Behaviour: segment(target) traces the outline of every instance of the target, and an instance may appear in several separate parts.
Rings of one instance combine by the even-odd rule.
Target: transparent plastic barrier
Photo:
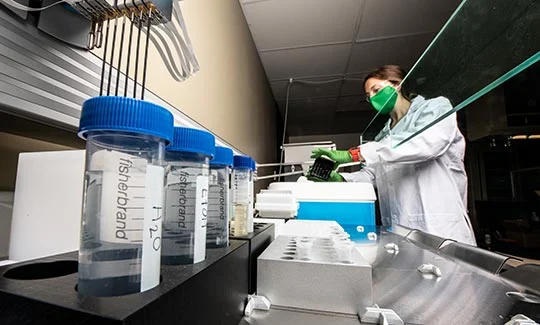
[[[536,62],[540,60],[540,1],[534,0],[509,1],[505,0],[470,0],[463,1],[404,79],[403,84],[412,93],[431,99],[441,96],[447,98],[453,107],[435,108],[431,111],[426,111],[424,119],[406,131],[391,135],[392,146],[396,147],[408,141],[450,115],[461,109]],[[380,123],[373,123],[365,128],[364,134],[372,134],[378,132],[370,128],[380,128]],[[386,119],[386,116],[377,116],[375,120]]]

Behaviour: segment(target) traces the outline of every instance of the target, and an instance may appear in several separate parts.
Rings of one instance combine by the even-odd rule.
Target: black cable
[[[109,30],[109,20],[107,20],[106,32],[105,37],[105,44],[103,58],[101,76],[100,87],[100,91],[99,95],[102,96],[103,94],[104,72],[105,74],[106,60],[107,49]]]
[[[134,83],[133,98],[136,98],[136,92],[137,84],[138,72],[139,56],[140,48],[140,44],[142,29],[142,22],[143,14],[141,10],[141,12],[138,21],[138,35],[137,40],[136,47],[135,66]]]
[[[109,71],[107,89],[107,96],[110,95],[110,90],[112,77],[113,69],[114,54],[115,48],[117,30],[118,20],[116,17],[115,20],[113,30],[113,35],[111,52],[110,59]]]
[[[376,119],[380,114],[380,112],[377,112],[376,114],[368,124],[366,128],[364,129],[360,135],[360,145],[362,144],[362,140],[365,133],[370,127]]]
[[[121,69],[122,55],[123,47],[125,32],[126,17],[124,14],[121,32],[120,51],[119,55],[118,64],[117,76],[115,90],[115,96],[118,96],[119,86],[119,82],[121,73]]]
[[[282,166],[284,155],[284,147],[286,135],[287,122],[288,116],[289,98],[290,94],[290,90],[293,83],[292,77],[289,81],[288,88],[287,86],[286,101],[285,108],[284,121],[283,132],[281,146],[280,163],[279,167],[279,171],[278,175],[282,173]],[[281,175],[280,177],[277,179],[281,179]]]
[[[345,81],[363,81],[363,79],[357,78],[349,78],[343,77],[343,78],[327,80],[323,81],[319,81],[299,80],[294,80],[295,83],[312,84],[323,84],[336,82]]]
[[[151,23],[152,15],[151,17],[152,11],[150,7],[148,14],[147,30],[146,41],[145,53],[144,54],[143,69],[142,84],[141,99],[144,100],[144,96],[146,80],[147,70],[148,52],[150,37]]]
[[[131,20],[130,33],[128,45],[127,61],[126,68],[126,77],[125,82],[124,97],[127,97],[128,88],[129,74],[130,64],[131,50],[133,33],[134,23],[134,13],[132,10],[131,15],[131,17],[130,22]]]

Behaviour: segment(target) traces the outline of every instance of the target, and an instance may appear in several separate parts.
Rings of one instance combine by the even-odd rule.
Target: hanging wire
[[[86,48],[90,50],[101,47],[103,36],[102,30],[106,21],[105,46],[102,56],[101,78],[99,88],[99,96],[110,95],[121,96],[120,80],[123,76],[124,38],[126,34],[126,23],[130,21],[129,34],[125,67],[125,76],[123,96],[144,99],[146,92],[146,86],[148,79],[149,51],[150,41],[154,44],[171,75],[177,81],[184,81],[200,69],[185,24],[178,1],[174,1],[170,19],[166,19],[164,13],[150,3],[140,3],[133,0],[119,0],[113,3],[106,1],[84,0],[72,2],[66,1],[83,16],[89,20],[90,28],[86,42]],[[0,0],[0,3],[14,3],[17,7],[15,0]],[[142,33],[146,33],[144,46],[141,39]],[[130,77],[130,68],[136,69],[131,74],[134,78]],[[29,10],[25,5],[20,9]],[[43,10],[51,6],[34,10]],[[109,41],[110,32],[113,38]],[[119,44],[115,44],[119,36]],[[129,86],[133,80],[133,87]],[[133,34],[136,28],[137,35]],[[180,27],[175,26],[175,21]]]
[[[142,87],[141,95],[141,99],[144,100],[144,96],[146,84],[146,78],[147,72],[146,74],[147,69],[148,55],[150,32],[151,26],[152,12],[152,8],[150,8],[148,14],[147,28],[145,48],[143,66]]]
[[[324,84],[336,82],[347,81],[364,81],[363,79],[357,78],[351,78],[343,77],[341,78],[331,79],[329,80],[319,81],[301,80],[290,78],[287,88],[286,97],[285,109],[284,120],[283,132],[282,137],[280,157],[279,174],[282,174],[282,170],[284,155],[284,149],[286,134],[288,115],[289,103],[290,91],[293,83],[310,84]],[[378,113],[375,117],[370,123],[367,128],[372,124],[376,117],[377,117]]]
[[[377,112],[375,115],[364,129],[360,135],[360,145],[363,144],[363,137],[366,131],[369,130],[370,127],[380,114],[380,112]]]
[[[140,49],[140,44],[142,31],[143,25],[142,27],[143,13],[141,10],[140,15],[138,21],[138,33],[136,46],[135,63],[134,84],[133,94],[133,98],[136,98],[137,81],[138,75],[138,69]]]
[[[127,59],[126,70],[126,74],[124,89],[124,97],[127,97],[128,89],[129,76],[130,64],[131,51],[133,34],[134,25],[134,21],[135,15],[134,11],[131,11],[131,20],[129,37],[128,46]]]
[[[284,147],[286,135],[287,124],[288,114],[289,102],[290,90],[293,83],[292,77],[289,81],[288,88],[287,86],[286,101],[285,107],[284,122],[282,138],[281,147],[280,159],[279,174],[283,173],[282,172],[282,167],[281,163],[283,163],[284,155]]]
[[[319,81],[301,80],[294,80],[295,83],[312,84],[323,84],[336,82],[347,81],[363,81],[363,79],[357,78],[353,78],[341,77],[343,78],[327,80],[323,81]]]
[[[109,72],[108,77],[107,92],[107,96],[111,95],[110,94],[111,83],[113,71],[114,54],[115,50],[116,38],[118,22],[117,18],[114,19],[113,33],[112,44],[110,57]]]
[[[124,14],[123,19],[121,31],[120,50],[118,61],[118,66],[116,83],[115,90],[115,96],[118,96],[119,88],[119,84],[121,72],[122,54],[124,41],[125,31],[126,17]]]
[[[139,30],[137,36],[137,51],[135,54],[135,74],[133,77],[133,98],[137,98],[137,79],[139,72],[139,55],[141,43],[142,28],[143,28],[142,24],[143,18],[143,12],[141,11],[138,22],[137,27]]]
[[[106,65],[107,64],[106,62],[107,48],[109,32],[109,26],[110,22],[108,19],[107,22],[105,36],[105,44],[103,57],[101,74],[100,87],[100,91],[99,95],[101,96],[103,95],[104,77]]]
[[[348,78],[344,77],[339,79],[333,79],[324,81],[320,81],[298,80],[294,80],[295,83],[312,84],[322,84],[335,82],[342,81],[364,81],[364,79],[358,78]],[[360,144],[364,143],[363,142],[363,136],[379,116],[380,114],[378,111],[375,115],[361,133],[360,136]],[[400,87],[403,82],[403,81],[399,84]]]

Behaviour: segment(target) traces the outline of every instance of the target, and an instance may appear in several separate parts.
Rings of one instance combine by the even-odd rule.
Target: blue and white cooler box
[[[299,204],[299,208],[297,214],[296,219],[303,220],[332,220],[337,222],[345,229],[355,229],[355,235],[359,237],[367,236],[368,233],[375,231],[375,207],[376,195],[372,184],[368,183],[344,183],[314,182],[277,182],[269,184],[268,190],[288,191],[292,192]],[[356,230],[364,230],[360,232]]]

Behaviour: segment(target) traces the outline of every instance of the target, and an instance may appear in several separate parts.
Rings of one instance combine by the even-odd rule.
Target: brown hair
[[[405,77],[407,73],[404,69],[397,65],[384,65],[369,73],[368,73],[364,79],[363,86],[365,89],[365,85],[368,79],[375,78],[383,80],[387,80],[393,84],[397,86]],[[408,92],[405,82],[401,86],[401,92],[402,96],[408,100],[415,96]]]

